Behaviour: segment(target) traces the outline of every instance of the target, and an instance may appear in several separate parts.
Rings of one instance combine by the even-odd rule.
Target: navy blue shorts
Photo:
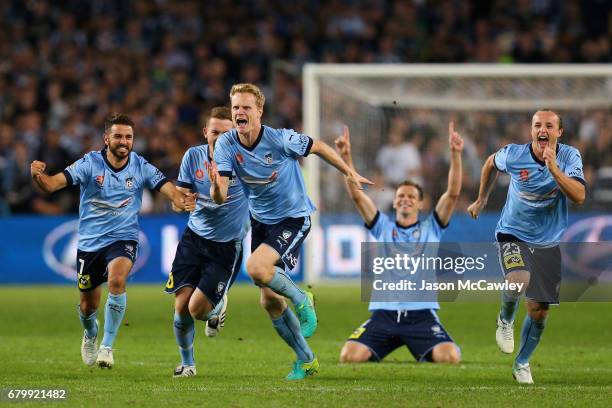
[[[232,285],[240,271],[242,260],[242,241],[216,242],[200,236],[187,227],[184,232],[178,245],[171,272],[165,287],[165,292],[174,293],[181,288],[187,286],[199,288],[215,307]]]
[[[272,247],[280,255],[280,260],[276,265],[282,268],[284,264],[290,271],[297,266],[301,245],[308,234],[311,226],[310,217],[300,217],[298,218],[287,218],[278,223],[270,225],[259,222],[251,217],[251,252],[253,252],[263,243]]]
[[[405,345],[417,361],[432,361],[432,351],[435,346],[441,343],[454,342],[444,328],[433,310],[427,309],[423,310],[403,311],[375,310],[369,319],[353,332],[347,341],[354,341],[364,345],[373,353],[369,361],[381,361],[389,354],[398,348]]]
[[[514,236],[509,234],[498,233],[497,237],[500,262],[504,275],[515,271],[524,270],[530,272],[529,285],[525,292],[525,298],[538,302],[552,304],[558,304],[559,300],[560,288],[562,276],[561,267],[561,254],[559,246],[545,248],[533,247]]]
[[[77,250],[78,287],[81,292],[91,291],[108,280],[108,264],[117,257],[124,257],[130,259],[134,264],[136,257],[138,245],[137,241],[128,240],[126,241],[117,241],[95,252],[89,252]]]

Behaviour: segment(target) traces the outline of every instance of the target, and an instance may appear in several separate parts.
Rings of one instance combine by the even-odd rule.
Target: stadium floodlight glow
[[[351,130],[355,163],[360,173],[367,177],[374,171],[374,157],[383,139],[381,134],[387,129],[391,111],[417,111],[456,112],[468,117],[483,113],[495,115],[524,114],[543,108],[557,109],[563,112],[587,112],[592,109],[612,109],[612,67],[608,64],[306,64],[303,69],[303,105],[304,133],[332,144],[334,136],[339,134],[342,124],[348,124]],[[337,203],[345,193],[341,178],[327,174],[327,169],[317,160],[306,160],[305,175],[309,194],[319,209],[324,213],[353,211],[346,196],[347,206],[337,210]],[[307,282],[322,279],[325,262],[317,261],[326,253],[321,251],[322,244],[311,241],[306,244],[305,275]],[[319,230],[319,211],[312,216],[313,231]],[[329,203],[328,194],[336,195],[334,203]]]

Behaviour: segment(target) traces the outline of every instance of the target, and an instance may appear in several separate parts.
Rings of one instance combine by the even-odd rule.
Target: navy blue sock
[[[290,299],[294,305],[300,304],[307,299],[306,295],[292,280],[285,272],[284,269],[275,266],[275,273],[271,281],[266,286],[273,290],[274,292]]]
[[[276,319],[271,319],[274,327],[281,338],[293,349],[297,356],[297,359],[306,362],[311,362],[314,358],[314,354],[308,345],[301,333],[299,322],[294,314],[288,306],[281,316]]]
[[[521,332],[521,343],[519,351],[515,359],[516,363],[523,364],[528,363],[530,358],[538,344],[545,326],[546,319],[539,321],[533,320],[528,314],[524,320]]]
[[[195,365],[194,357],[193,344],[195,335],[194,320],[190,314],[184,315],[180,315],[175,311],[173,324],[176,341],[179,347],[182,363],[180,364],[191,366]]]

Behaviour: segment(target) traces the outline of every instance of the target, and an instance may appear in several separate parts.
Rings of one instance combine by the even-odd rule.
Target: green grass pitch
[[[195,344],[198,376],[176,380],[172,378],[172,370],[179,360],[172,329],[173,298],[162,293],[162,285],[150,286],[128,286],[128,306],[125,320],[115,345],[115,367],[109,371],[82,365],[79,350],[82,332],[76,315],[77,289],[69,286],[35,287],[6,286],[0,288],[0,388],[68,388],[68,399],[60,406],[164,406],[168,405],[226,407],[363,407],[530,406],[610,406],[612,398],[612,303],[565,303],[553,309],[541,343],[532,360],[532,371],[536,386],[518,386],[511,377],[512,357],[500,353],[495,346],[494,325],[498,305],[493,303],[444,303],[440,315],[446,328],[462,348],[463,362],[458,366],[416,364],[406,349],[397,350],[383,362],[349,366],[337,364],[339,351],[346,337],[368,317],[367,305],[359,301],[359,288],[355,286],[315,286],[320,327],[310,342],[321,363],[320,374],[300,383],[289,383],[284,380],[294,356],[290,350],[274,333],[271,323],[258,303],[259,293],[254,286],[238,285],[231,290],[226,328],[216,339],[204,338],[204,324],[198,324]],[[524,313],[521,309],[516,330],[517,340]],[[40,401],[13,406],[41,406]]]

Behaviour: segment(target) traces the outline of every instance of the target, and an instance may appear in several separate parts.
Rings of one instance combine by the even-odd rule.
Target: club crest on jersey
[[[525,169],[523,169],[519,171],[519,177],[521,181],[525,182],[528,180],[529,176],[529,171]]]
[[[204,175],[204,171],[201,169],[197,169],[195,173],[196,178],[200,180],[203,179]]]
[[[132,177],[130,177],[125,180],[125,185],[127,189],[132,189],[134,185],[134,178]]]
[[[272,164],[273,161],[272,154],[273,153],[269,152],[264,155],[264,158],[267,164]]]
[[[223,293],[225,286],[225,282],[219,282],[217,288],[217,293],[219,294]]]
[[[235,157],[237,161],[240,165],[245,166],[245,162],[243,157],[241,153],[237,153],[236,152]]]
[[[420,229],[418,228],[416,229],[412,232],[412,235],[414,239],[419,239],[421,235]]]
[[[98,187],[102,187],[104,182],[104,175],[99,175],[95,177],[95,180],[98,186]]]

